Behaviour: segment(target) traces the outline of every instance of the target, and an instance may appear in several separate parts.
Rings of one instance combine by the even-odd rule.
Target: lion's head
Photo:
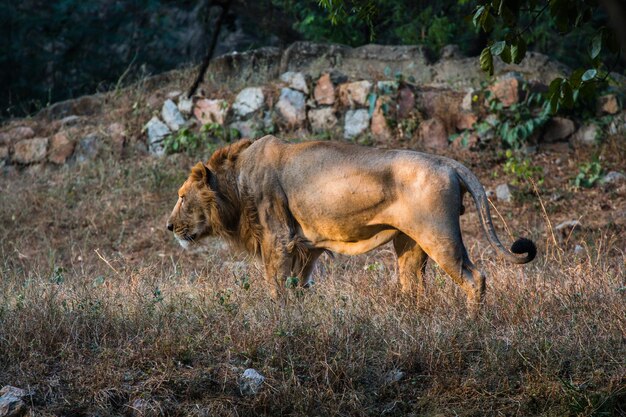
[[[167,222],[168,230],[173,231],[175,236],[183,248],[187,248],[189,244],[197,241],[207,236],[214,235],[221,225],[218,207],[217,180],[214,173],[203,163],[199,162],[192,169],[190,175],[178,191],[178,200]]]

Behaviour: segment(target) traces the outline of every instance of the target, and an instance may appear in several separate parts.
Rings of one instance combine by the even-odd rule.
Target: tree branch
[[[222,9],[220,14],[218,17],[206,55],[198,72],[197,77],[187,93],[187,98],[191,98],[195,93],[200,84],[203,80],[216,46],[223,21],[228,12],[231,2],[232,1],[226,1],[219,4]]]

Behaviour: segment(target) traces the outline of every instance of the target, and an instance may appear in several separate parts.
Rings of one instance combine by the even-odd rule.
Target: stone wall
[[[496,65],[497,74],[486,85],[487,77],[479,70],[477,59],[462,57],[454,46],[446,47],[440,60],[432,62],[420,47],[370,45],[358,48],[296,42],[284,51],[274,48],[265,48],[240,54],[229,54],[215,59],[199,95],[189,100],[171,86],[176,73],[164,74],[142,83],[148,100],[134,103],[131,109],[115,103],[121,94],[88,96],[50,106],[33,119],[14,121],[0,129],[0,166],[19,168],[44,164],[59,165],[84,162],[102,155],[122,155],[126,147],[162,156],[164,139],[185,127],[193,133],[208,123],[239,131],[242,137],[256,138],[268,133],[328,137],[440,152],[452,145],[478,149],[493,142],[496,119],[487,106],[485,97],[489,91],[506,109],[522,101],[528,92],[544,90],[553,77],[567,73],[568,69],[539,54],[530,53],[521,65]],[[602,124],[558,117],[551,118],[530,139],[532,145],[547,143],[568,143],[572,146],[593,145],[606,134],[624,134],[626,117],[616,94],[602,96],[597,105],[597,116],[604,116]],[[137,112],[141,106],[154,110]],[[450,140],[462,133],[462,139]]]

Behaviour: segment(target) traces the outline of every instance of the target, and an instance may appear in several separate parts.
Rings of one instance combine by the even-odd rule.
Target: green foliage
[[[167,154],[171,154],[181,152],[186,152],[189,154],[195,154],[206,151],[211,154],[219,145],[219,142],[230,142],[239,138],[239,132],[235,129],[228,128],[217,123],[209,123],[201,127],[199,133],[194,132],[185,126],[177,132],[166,137],[164,141],[164,149]]]
[[[573,180],[573,185],[577,188],[590,188],[602,178],[603,169],[600,163],[596,160],[580,165],[578,174]]]
[[[492,76],[494,69],[493,56],[498,56],[503,62],[519,64],[525,57],[529,42],[543,37],[545,42],[549,32],[555,32],[561,35],[570,34],[580,42],[585,43],[587,56],[580,56],[574,65],[579,66],[568,78],[556,78],[550,85],[548,96],[550,113],[556,113],[561,108],[572,109],[579,96],[585,98],[593,97],[597,89],[605,85],[610,71],[617,65],[621,52],[615,33],[605,25],[606,17],[603,11],[598,10],[594,1],[584,0],[565,1],[561,0],[552,0],[541,4],[536,0],[515,1],[489,0],[476,7],[472,20],[474,25],[490,35],[492,39],[480,54],[480,65],[483,70]],[[532,37],[528,32],[539,31],[539,36]],[[577,55],[582,48],[575,48],[572,52]],[[549,52],[554,54],[554,50],[546,46]],[[609,68],[605,63],[609,61],[613,62]],[[570,54],[573,49],[567,49]]]
[[[495,127],[497,136],[500,137],[505,145],[510,148],[517,149],[525,145],[530,137],[549,120],[549,111],[542,95],[538,93],[534,93],[530,92],[527,85],[524,86],[525,99],[506,108],[489,92],[486,93],[488,99],[491,112],[497,116],[498,121]]]
[[[506,157],[506,161],[503,168],[504,172],[514,177],[511,183],[514,185],[522,185],[527,184],[528,180],[531,179],[538,185],[542,185],[544,181],[543,174],[543,168],[539,166],[533,165],[532,161],[528,158],[521,157],[510,149],[505,152]]]

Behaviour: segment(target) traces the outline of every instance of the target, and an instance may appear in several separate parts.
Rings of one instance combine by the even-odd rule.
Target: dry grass
[[[484,315],[475,322],[467,320],[462,292],[434,265],[428,269],[428,299],[420,301],[399,297],[394,281],[394,259],[389,247],[361,257],[323,258],[312,290],[289,289],[284,306],[269,301],[259,268],[251,262],[244,264],[216,241],[195,253],[183,253],[163,228],[178,187],[192,161],[180,157],[161,162],[145,159],[130,163],[99,161],[85,166],[1,179],[0,186],[0,383],[31,389],[33,415],[111,416],[130,414],[133,399],[145,398],[155,415],[205,416],[228,415],[422,415],[624,415],[626,411],[626,327],[624,231],[613,225],[575,237],[585,243],[583,254],[575,256],[568,250],[560,262],[536,201],[510,211],[523,214],[509,224],[512,230],[531,230],[543,253],[533,264],[519,268],[497,261],[483,239],[470,239],[472,256],[488,274],[488,292]],[[253,397],[240,396],[237,379],[246,367],[253,367],[268,378],[260,393]],[[463,222],[468,236],[480,236],[471,206]],[[405,372],[400,382],[387,380],[393,370]]]

